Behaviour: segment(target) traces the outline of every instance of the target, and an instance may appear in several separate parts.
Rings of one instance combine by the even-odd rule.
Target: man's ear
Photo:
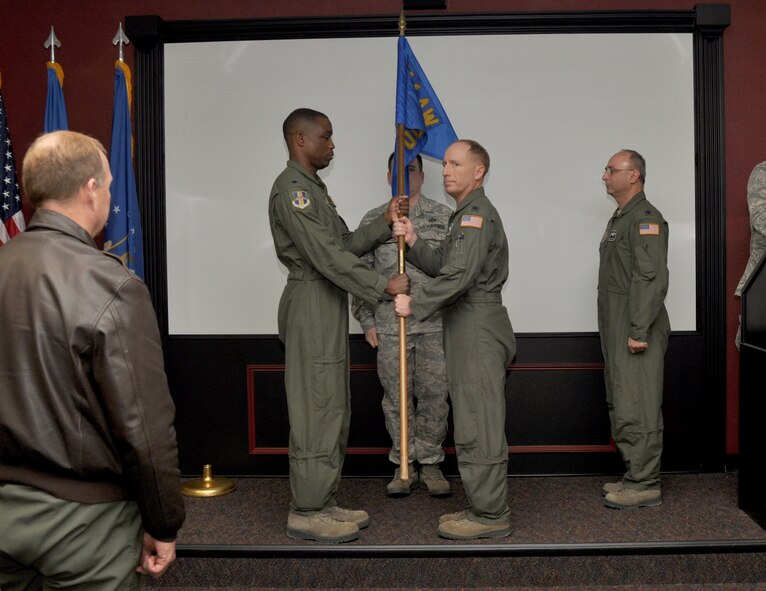
[[[97,208],[97,195],[96,191],[97,187],[97,182],[94,178],[90,178],[84,185],[81,191],[84,195],[83,196],[85,203],[89,209],[94,210]]]

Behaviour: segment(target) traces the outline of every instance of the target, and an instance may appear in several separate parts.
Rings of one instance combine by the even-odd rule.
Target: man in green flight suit
[[[289,269],[287,283],[280,300],[278,312],[279,337],[285,346],[285,381],[290,427],[289,449],[291,497],[287,526],[288,537],[327,542],[343,542],[357,539],[360,529],[368,525],[369,517],[366,511],[343,509],[336,500],[349,432],[350,402],[348,348],[348,292],[374,305],[383,296],[407,293],[410,280],[403,274],[388,279],[371,269],[357,257],[391,237],[390,226],[398,215],[398,198],[392,199],[387,210],[375,220],[354,232],[348,230],[317,171],[328,166],[333,157],[332,125],[325,114],[302,107],[292,112],[283,123],[283,131],[290,158],[285,169],[277,178],[270,193],[269,208],[270,227],[278,259]]]
[[[507,501],[507,471],[508,449],[505,430],[506,416],[505,384],[507,367],[515,356],[516,347],[515,338],[506,308],[502,304],[501,290],[508,277],[508,244],[499,214],[486,196],[482,185],[490,163],[486,150],[474,140],[459,140],[448,147],[443,160],[443,176],[445,191],[455,199],[456,208],[449,221],[447,235],[439,248],[434,249],[418,238],[410,222],[405,218],[394,224],[394,235],[404,235],[409,250],[406,258],[434,278],[424,284],[414,296],[400,295],[395,298],[396,314],[422,320],[443,309],[444,346],[446,355],[449,390],[453,411],[455,443],[459,469],[469,505],[465,510],[441,516],[438,531],[439,536],[451,539],[498,538],[510,535],[510,511]]]
[[[598,322],[605,367],[606,396],[613,436],[626,466],[626,472],[620,481],[603,485],[604,502],[607,507],[620,509],[661,505],[660,473],[663,427],[661,406],[663,393],[664,363],[670,332],[670,323],[664,303],[669,283],[667,262],[668,242],[668,225],[659,211],[648,202],[644,193],[646,169],[644,158],[634,150],[621,150],[609,160],[602,177],[608,194],[615,198],[618,208],[610,220],[600,244],[600,260],[598,284]]]

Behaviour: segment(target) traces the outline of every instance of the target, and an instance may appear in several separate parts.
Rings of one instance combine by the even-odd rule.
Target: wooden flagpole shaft
[[[409,479],[408,428],[408,383],[407,350],[406,318],[400,316],[399,321],[399,380],[400,390],[399,394],[400,418],[400,478],[405,481]],[[404,125],[400,123],[397,127],[397,142],[398,150],[397,171],[397,195],[403,195],[405,190],[405,177],[407,173],[404,161]],[[400,235],[397,239],[398,253],[398,271],[400,275],[405,273],[405,237]],[[402,211],[403,216],[409,214],[407,202],[406,207],[407,211]]]

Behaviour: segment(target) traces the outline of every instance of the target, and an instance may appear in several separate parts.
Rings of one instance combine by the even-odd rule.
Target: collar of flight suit
[[[318,175],[311,175],[301,164],[297,162],[292,160],[287,160],[287,166],[296,170],[303,176],[323,188],[326,193],[327,189],[326,186],[322,180]]]
[[[629,202],[625,206],[625,207],[616,211],[614,216],[615,218],[624,216],[641,202],[646,201],[646,197],[643,190],[632,197]]]
[[[458,214],[471,204],[472,202],[481,197],[486,197],[485,191],[483,186],[480,186],[472,191],[465,197],[461,203],[456,205],[454,215]]]

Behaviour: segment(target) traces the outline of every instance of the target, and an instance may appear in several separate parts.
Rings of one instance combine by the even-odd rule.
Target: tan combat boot
[[[439,523],[441,524],[447,521],[453,521],[462,519],[466,518],[467,514],[467,510],[466,509],[453,513],[445,514],[441,515],[439,519]]]
[[[439,536],[449,539],[466,540],[484,538],[501,538],[510,535],[511,529],[509,522],[503,522],[488,524],[472,521],[466,518],[450,520],[441,522],[438,528],[438,532]]]
[[[450,486],[442,474],[437,464],[420,465],[420,480],[426,487],[431,497],[442,497],[451,495],[451,491]]]
[[[610,493],[619,492],[623,490],[624,486],[622,480],[615,482],[605,483],[602,488],[602,496],[605,496]]]
[[[329,508],[327,512],[338,521],[354,523],[361,529],[366,528],[369,524],[370,519],[368,513],[362,510],[352,510],[343,508],[339,506],[334,506]]]
[[[662,502],[661,492],[660,489],[639,490],[624,488],[617,492],[612,492],[607,494],[604,499],[605,506],[616,509],[633,509],[643,507],[659,506]]]
[[[331,543],[336,543],[352,541],[359,537],[359,527],[354,523],[340,521],[327,512],[304,516],[290,511],[288,515],[287,530],[287,536],[294,539],[309,540]]]
[[[417,482],[418,476],[414,464],[410,463],[409,466],[408,480],[402,480],[401,475],[401,468],[396,469],[394,477],[387,486],[387,495],[394,497],[405,496],[410,494],[413,485]]]

